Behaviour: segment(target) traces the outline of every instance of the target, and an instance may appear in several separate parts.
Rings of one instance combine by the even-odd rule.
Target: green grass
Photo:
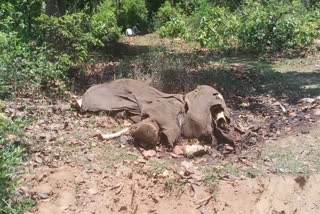
[[[119,163],[123,161],[133,161],[138,159],[139,158],[139,154],[135,151],[130,150],[130,148],[124,147],[116,147],[118,146],[111,143],[106,143],[104,147],[103,148],[104,152],[102,154],[104,155],[101,157],[106,165],[104,167],[108,170],[112,170],[114,164]],[[117,143],[119,142],[114,142]]]
[[[300,174],[306,175],[310,174],[310,166],[297,154],[295,152],[292,147],[282,147],[278,145],[273,145],[265,148],[262,153],[262,158],[263,160],[271,162],[272,166],[272,170],[277,174],[278,174],[302,175]]]
[[[226,175],[231,176],[239,176],[241,172],[239,166],[233,163],[227,163],[220,166],[207,166],[202,168],[202,169],[204,176],[204,183],[210,188],[214,189],[217,185],[221,177]]]
[[[19,180],[14,176],[17,171],[17,167],[22,161],[22,157],[24,150],[19,144],[19,140],[22,135],[21,128],[25,122],[21,120],[13,121],[9,119],[2,113],[0,116],[0,213],[10,213],[17,214],[22,213],[33,206],[33,202],[31,199],[27,199],[22,196],[19,196],[16,192],[16,188],[18,184]]]

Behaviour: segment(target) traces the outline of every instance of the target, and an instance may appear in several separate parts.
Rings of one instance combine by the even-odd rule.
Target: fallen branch
[[[113,133],[103,134],[99,134],[98,137],[102,140],[108,140],[119,137],[127,133],[129,133],[130,128],[129,130],[129,128],[125,128],[117,132]]]

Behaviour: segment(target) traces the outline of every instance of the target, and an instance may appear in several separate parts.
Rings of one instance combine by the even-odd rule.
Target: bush
[[[291,3],[287,3],[283,1],[279,1],[273,0],[262,3],[258,1],[249,0],[246,1],[242,11],[239,14],[241,22],[239,34],[239,39],[241,40],[241,44],[244,48],[252,50],[274,50],[278,51],[287,48],[293,48],[297,46],[307,46],[312,44],[317,35],[315,23],[312,17],[313,12],[307,10],[301,1],[294,1]]]
[[[127,28],[131,28],[138,23],[140,30],[144,30],[146,28],[147,24],[148,12],[144,0],[124,0],[120,1],[116,1],[115,5],[118,24],[123,30]]]
[[[91,20],[91,30],[94,37],[104,42],[115,41],[113,40],[119,39],[118,38],[120,34],[120,29],[117,24],[117,20],[115,12],[115,8],[112,5],[110,1],[106,0],[99,6],[97,12],[92,15]]]
[[[174,7],[167,0],[162,6],[155,17],[155,21],[157,30],[161,36],[176,37],[182,37],[188,40],[196,40],[204,47],[229,49],[240,48],[252,51],[279,51],[290,48],[310,46],[319,34],[320,17],[319,6],[314,3],[306,5],[306,2],[301,0],[285,1],[269,0],[271,1],[261,1],[247,0],[239,1],[235,4],[231,1],[187,0],[189,1],[178,1]]]
[[[77,13],[68,14],[61,17],[57,17],[49,16],[43,14],[37,19],[39,23],[39,29],[43,37],[43,41],[48,43],[49,47],[61,53],[67,54],[75,65],[79,63],[83,62],[88,58],[89,52],[89,46],[102,45],[101,41],[97,38],[95,38],[91,32],[90,23],[90,17],[82,12]]]
[[[158,33],[163,37],[183,37],[186,31],[186,16],[183,15],[183,11],[181,8],[177,7],[172,7],[170,3],[171,2],[166,1],[159,9],[159,10],[155,17],[156,23],[155,21],[155,26],[157,30]]]
[[[237,16],[229,11],[227,8],[218,7],[214,7],[208,12],[203,13],[203,11],[198,11],[200,12],[194,14],[194,19],[196,22],[196,26],[194,23],[194,39],[200,42],[201,46],[205,47],[214,48],[231,48],[237,46],[237,31],[239,23]]]
[[[19,32],[21,38],[27,39],[32,37],[35,33],[35,18],[39,17],[42,11],[42,6],[43,0],[18,0],[12,1],[0,0],[0,31],[8,33],[14,31]]]
[[[17,37],[17,33],[10,33],[8,34],[0,32],[0,97],[4,97],[14,92],[16,88],[23,86],[25,82],[32,83],[36,85],[41,85],[42,83],[54,80],[63,79],[64,73],[71,65],[72,63],[69,57],[63,54],[61,55],[56,54],[53,50],[49,49],[45,46],[37,48],[24,43]]]

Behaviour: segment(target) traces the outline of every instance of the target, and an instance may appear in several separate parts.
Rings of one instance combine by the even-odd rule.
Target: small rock
[[[41,199],[45,199],[49,198],[49,195],[47,193],[41,192],[39,193],[38,194],[39,198]]]
[[[314,115],[319,116],[320,116],[320,109],[315,109],[314,111]]]
[[[183,155],[184,151],[183,153],[183,147],[179,145],[177,145],[174,147],[174,151],[173,149],[174,154],[179,155]]]
[[[119,212],[123,211],[127,211],[127,207],[125,206],[121,206],[119,210]]]
[[[144,157],[154,157],[156,155],[156,151],[154,150],[144,150],[142,153]]]
[[[192,162],[184,161],[182,163],[181,161],[181,166],[183,166],[186,171],[190,174],[193,174],[195,170],[194,166]],[[185,172],[184,174],[186,174]]]
[[[95,195],[99,192],[95,189],[91,188],[89,190],[88,188],[88,193],[91,195]]]
[[[45,199],[49,198],[49,197],[52,193],[52,187],[48,184],[43,184],[39,186],[36,189],[37,194],[41,199]]]
[[[229,151],[233,151],[235,149],[233,147],[228,144],[227,144],[224,146],[225,150]]]
[[[197,156],[201,156],[207,153],[206,152],[206,151],[204,147],[200,145],[186,145],[184,148],[184,155],[187,157],[191,158]]]
[[[32,194],[32,188],[29,186],[21,186],[19,189],[19,191],[28,196]]]

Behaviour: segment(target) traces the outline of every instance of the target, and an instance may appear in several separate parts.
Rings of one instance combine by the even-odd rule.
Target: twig
[[[99,138],[103,140],[108,140],[119,137],[122,135],[123,135],[129,132],[130,129],[129,128],[125,128],[115,133],[101,134],[98,135]]]
[[[116,195],[120,194],[124,186],[122,183],[119,188],[115,193]]]
[[[213,196],[211,195],[206,198],[200,200],[200,201],[194,203],[197,205],[199,205],[203,203],[204,202],[205,202],[204,205],[208,204],[210,200],[211,200]]]
[[[35,109],[44,109],[55,108],[59,109],[57,108],[66,108],[71,106],[68,104],[61,104],[59,105],[43,105],[35,106],[37,105],[31,106],[27,106],[26,109],[34,110]]]
[[[279,104],[280,107],[284,113],[287,113],[287,111],[285,107],[280,103]]]
[[[138,205],[137,203],[135,207],[132,211],[132,214],[136,214],[138,209]]]
[[[131,208],[133,205],[134,201],[135,191],[134,184],[132,184],[131,188],[132,192],[131,199]]]
[[[112,190],[119,188],[121,185],[121,183],[119,183],[114,186],[109,189]]]

